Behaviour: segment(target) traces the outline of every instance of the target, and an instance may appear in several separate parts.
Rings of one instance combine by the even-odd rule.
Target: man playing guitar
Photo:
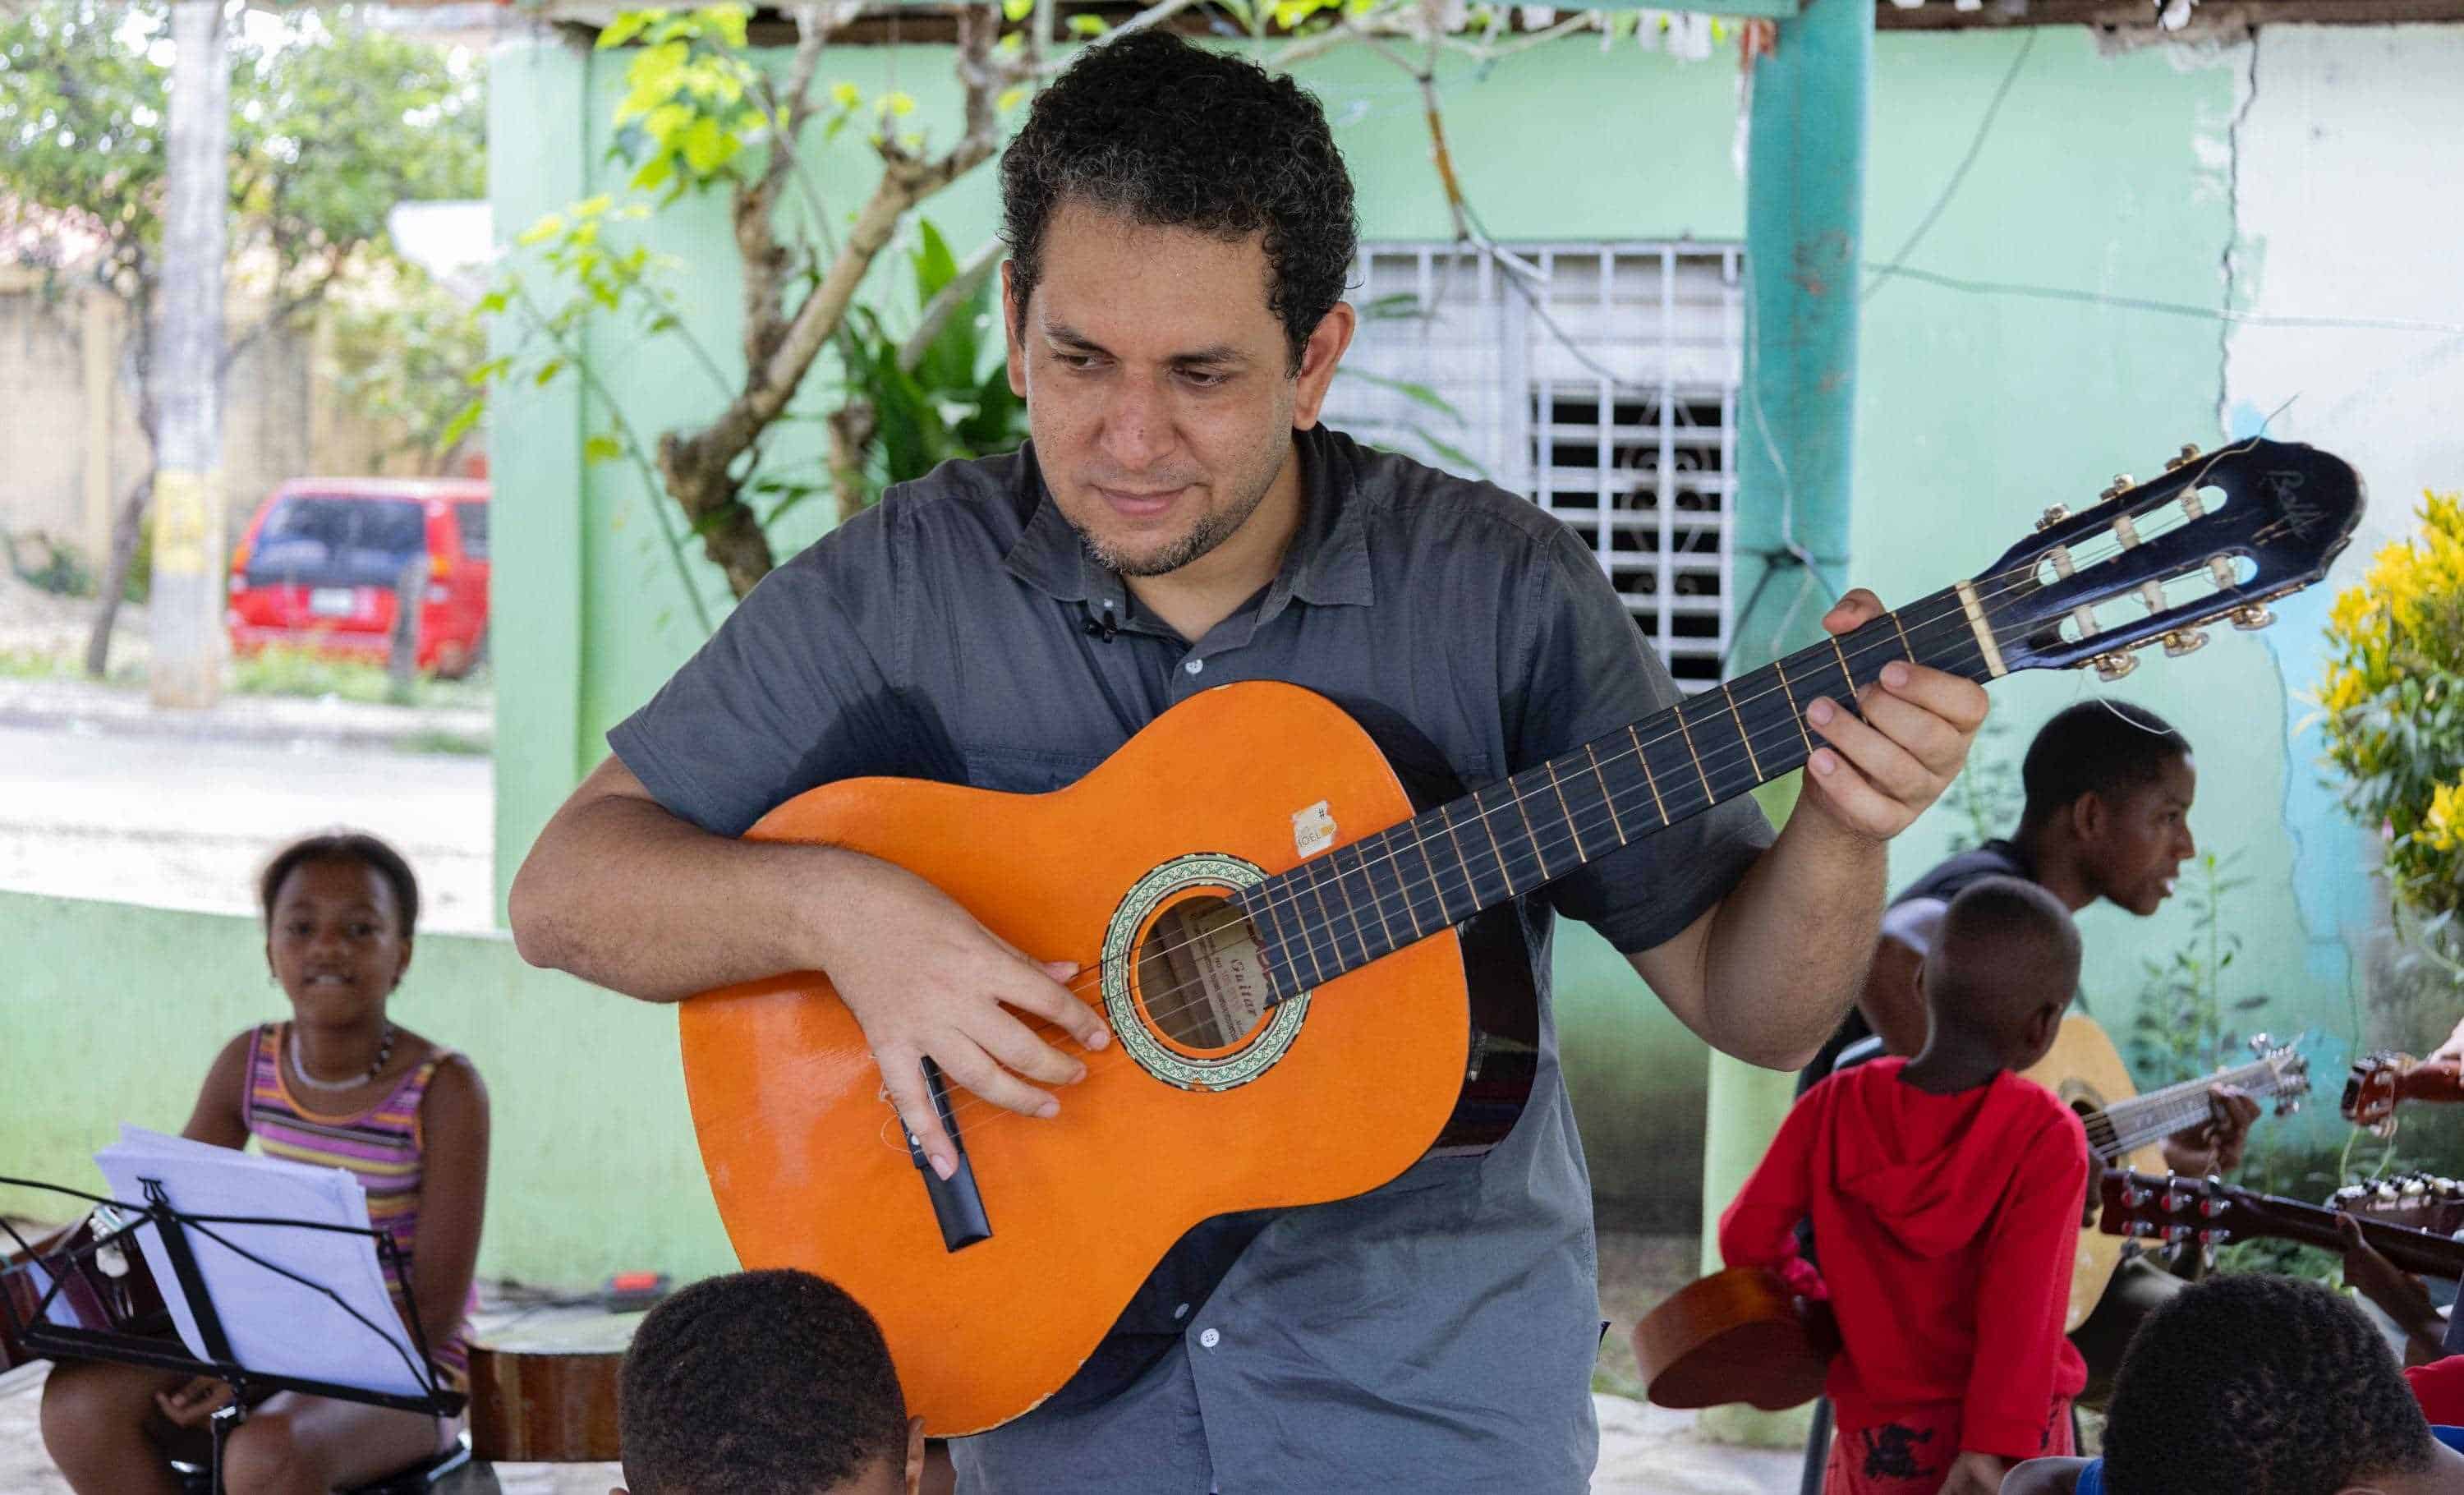
[[[1045,952],[1007,945],[923,879],[845,848],[737,840],[768,808],[821,782],[883,773],[1033,793],[1070,783],[1175,702],[1228,680],[1287,680],[1420,739],[1429,764],[1472,786],[1547,760],[1678,699],[1589,550],[1519,496],[1359,447],[1316,421],[1357,317],[1339,297],[1355,250],[1352,186],[1317,102],[1289,80],[1149,31],[1089,49],[1039,99],[1002,163],[1010,382],[1028,403],[1033,444],[1016,456],[942,466],[775,570],[652,701],[610,735],[613,750],[545,827],[511,891],[511,921],[523,956],[654,1002],[789,970],[825,971],[864,1030],[896,1110],[945,1178],[957,1160],[928,1095],[925,1058],[973,1097],[1027,1116],[1057,1115],[1107,1030]],[[1193,1229],[1074,1382],[1031,1413],[954,1446],[964,1489],[1169,1492],[1300,1489],[1584,1491],[1597,1446],[1588,1383],[1598,1336],[1589,1186],[1544,1004],[1536,1081],[1519,1125],[1484,1157],[1434,1157],[1368,1196]],[[1803,708],[1815,744],[1799,807],[1776,838],[1746,799],[1601,857],[1526,904],[1532,973],[1546,994],[1551,915],[1571,913],[1603,932],[1675,1015],[1723,1051],[1775,1068],[1802,1066],[1853,999],[1883,900],[1886,842],[1935,800],[1961,765],[1986,705],[1974,683],[1899,661],[1855,703],[1819,698]],[[1823,620],[1836,634],[1881,615],[1859,590]],[[1045,1044],[1021,1018],[1054,1023],[1072,1043]]]
[[[1805,1086],[1828,1073],[1844,1048],[1878,1034],[1884,1053],[1907,1057],[1922,1047],[1926,1019],[1914,978],[1948,899],[1969,884],[1992,875],[2019,876],[2045,886],[2074,912],[2101,898],[2145,918],[2172,893],[2180,866],[2196,852],[2187,819],[2197,787],[2189,740],[2152,712],[2127,703],[2099,699],[2072,705],[2049,719],[2032,741],[2021,767],[2026,804],[2014,833],[1944,861],[1903,890],[1889,906],[1858,1004],[1804,1076]],[[2073,1334],[2091,1371],[2085,1401],[2101,1402],[2131,1332],[2147,1312],[2182,1284],[2143,1258],[2123,1263],[2094,1313]],[[2210,1121],[2162,1142],[2167,1167],[2191,1176],[2236,1170],[2258,1103],[2236,1088],[2218,1087]]]

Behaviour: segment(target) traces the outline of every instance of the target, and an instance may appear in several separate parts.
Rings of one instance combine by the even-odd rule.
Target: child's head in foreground
[[[2464,1489],[2464,1457],[2437,1443],[2385,1338],[2353,1303],[2317,1284],[2285,1277],[2231,1274],[2193,1285],[2155,1310],[2135,1332],[2118,1375],[2104,1437],[2104,1486],[2110,1495],[2324,1495],[2363,1491],[2392,1495]]]
[[[639,1328],[622,1366],[618,1401],[624,1473],[630,1495],[914,1495],[923,1467],[922,1419],[910,1419],[883,1335],[868,1311],[835,1285],[800,1270],[761,1270],[727,1275],[693,1284],[651,1309]]]
[[[1997,1057],[2006,1068],[2025,1070],[2049,1052],[2079,978],[2080,939],[2066,908],[2038,884],[2000,875],[1973,883],[1951,899],[1919,974],[1932,1026],[1929,1045],[1952,1039]]]

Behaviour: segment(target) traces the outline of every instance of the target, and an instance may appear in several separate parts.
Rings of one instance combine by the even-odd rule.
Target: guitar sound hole
[[[1140,1003],[1150,1026],[1163,1039],[1183,1050],[1204,1053],[1234,1047],[1270,1017],[1269,989],[1256,937],[1245,917],[1226,898],[1201,894],[1173,905],[1154,921],[1140,943],[1136,965]]]

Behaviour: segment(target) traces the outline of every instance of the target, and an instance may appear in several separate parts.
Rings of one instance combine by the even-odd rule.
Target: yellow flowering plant
[[[2464,872],[2464,494],[2425,494],[2418,538],[2382,548],[2362,583],[2336,597],[2327,629],[2330,651],[2319,696],[2329,761],[2343,777],[2343,802],[2360,822],[2380,831],[2398,912],[2419,917],[2430,950],[2450,957],[2464,946],[2455,934]]]

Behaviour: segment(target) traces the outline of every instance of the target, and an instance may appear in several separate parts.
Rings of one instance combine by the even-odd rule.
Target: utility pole
[[[177,0],[172,9],[175,55],[169,93],[161,348],[157,373],[161,425],[158,469],[153,485],[149,686],[157,707],[200,709],[212,706],[219,695],[223,656],[225,508],[221,470],[220,357],[224,341],[223,291],[228,204],[229,77],[222,0]]]

